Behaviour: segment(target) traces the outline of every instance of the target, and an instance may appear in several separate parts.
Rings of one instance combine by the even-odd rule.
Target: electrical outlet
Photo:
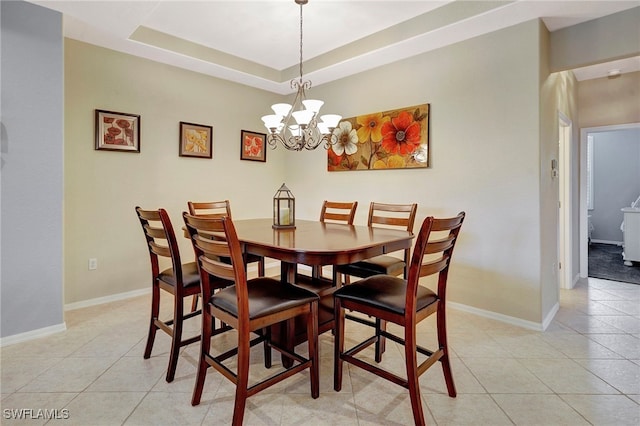
[[[96,258],[90,258],[88,261],[88,269],[91,270],[96,270],[98,266],[98,263]]]

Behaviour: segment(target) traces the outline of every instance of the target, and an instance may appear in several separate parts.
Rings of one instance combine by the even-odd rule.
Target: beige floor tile
[[[287,394],[283,396],[282,425],[308,425],[312,426],[319,425],[357,425],[356,412],[352,394],[332,391],[332,393],[324,393],[317,399],[312,399],[309,395],[295,394]]]
[[[573,360],[565,359],[548,360],[544,359],[522,359],[520,362],[555,393],[560,394],[582,393],[587,394],[618,394],[619,392],[604,381],[584,368]]]
[[[1,366],[0,387],[3,393],[11,393],[23,387],[45,371],[62,362],[64,358],[39,358],[4,357],[0,360]]]
[[[569,426],[588,425],[589,423],[568,404],[556,395],[539,395],[497,394],[492,396],[496,402],[516,425],[539,426],[547,426],[552,425],[557,426],[564,425]]]
[[[150,390],[160,380],[164,381],[167,368],[167,361],[162,358],[151,358],[146,360],[141,357],[123,357],[117,361],[88,387],[86,391],[95,392],[105,391],[112,392],[117,392],[136,391],[145,392]]]
[[[510,353],[513,358],[535,358],[554,359],[567,358],[564,354],[545,341],[539,334],[529,334],[520,336],[493,336],[494,341],[503,348]]]
[[[593,425],[627,426],[636,426],[640,424],[640,406],[635,402],[623,395],[593,395],[576,394],[572,395],[561,395],[560,397],[571,406]]]
[[[512,359],[486,358],[462,358],[462,360],[476,378],[489,393],[517,393],[515,394],[551,393],[551,390],[534,375],[525,368],[518,360]]]
[[[280,425],[282,420],[284,396],[280,393],[268,393],[263,392],[247,398],[243,422],[244,425]],[[202,424],[207,425],[231,425],[235,403],[235,394],[232,392],[219,392],[211,401],[207,401],[208,410]]]
[[[630,316],[605,316],[601,315],[597,317],[602,321],[615,327],[627,333],[640,333],[640,319]]]
[[[467,367],[460,359],[454,357],[450,359],[452,372],[454,379],[454,384],[458,394],[471,394],[486,393],[485,389]],[[447,390],[442,367],[438,362],[427,370],[420,378],[420,385],[421,391],[424,395],[433,394],[446,394]]]
[[[191,406],[190,402],[191,398],[191,393],[163,392],[149,392],[123,424],[129,426],[140,426],[144,425],[155,426],[159,425],[166,426],[182,426],[201,425],[209,408],[208,405]]]
[[[408,390],[362,370],[350,369],[350,376],[354,392],[353,396],[359,424],[376,424],[405,425],[413,423],[413,415]],[[430,419],[431,415],[423,400],[422,404],[426,423],[433,423]]]
[[[48,424],[56,424],[74,426],[105,426],[118,425],[122,424],[140,402],[146,394],[145,392],[93,392],[87,391],[81,393],[66,406],[69,412],[69,418],[65,420],[53,420]]]
[[[2,414],[1,421],[2,425],[43,425],[56,416],[62,418],[67,417],[71,417],[72,413],[64,410],[67,405],[78,393],[69,393],[43,392],[41,393],[15,393],[8,396],[2,400]]]
[[[640,394],[640,366],[627,360],[605,360],[592,359],[588,360],[578,360],[576,361],[597,376],[621,392],[627,394]]]
[[[631,335],[618,335],[596,334],[592,334],[588,337],[592,340],[625,358],[631,359],[631,358],[640,358],[640,339]]]
[[[118,360],[111,358],[65,358],[54,367],[46,371],[21,389],[21,392],[80,392],[84,390],[101,375],[112,365]]]
[[[512,425],[512,423],[506,415],[489,395],[470,395],[460,394],[455,398],[451,398],[446,395],[430,395],[425,398],[437,425],[491,425],[495,426],[502,425]]]
[[[541,338],[568,357],[573,359],[580,358],[596,358],[619,359],[623,356],[611,350],[599,343],[594,338],[598,334],[591,334],[587,336],[571,332],[572,333],[542,333]],[[614,340],[625,338],[624,335],[616,334]]]

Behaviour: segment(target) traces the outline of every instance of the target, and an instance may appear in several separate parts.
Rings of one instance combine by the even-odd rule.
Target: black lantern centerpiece
[[[290,190],[289,191],[284,182],[274,196],[273,201],[273,229],[295,229],[295,198]]]

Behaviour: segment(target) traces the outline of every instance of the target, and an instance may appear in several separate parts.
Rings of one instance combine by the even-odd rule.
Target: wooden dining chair
[[[340,223],[349,225],[353,225],[358,203],[357,201],[349,202],[340,202],[324,200],[321,209],[319,222],[326,223]],[[322,278],[322,266],[314,266],[312,269],[312,278]]]
[[[352,364],[408,389],[415,425],[425,425],[419,386],[419,376],[437,361],[441,363],[449,396],[456,397],[456,391],[450,365],[446,325],[446,287],[451,258],[465,215],[462,211],[456,217],[437,219],[428,216],[422,223],[411,259],[407,280],[392,275],[375,275],[344,286],[334,292],[335,335],[334,346],[334,390],[341,391],[344,361]],[[378,340],[383,336],[405,346],[406,379],[356,356],[355,355]],[[344,351],[345,329],[345,309],[375,317],[375,322],[362,318],[356,321],[373,327],[376,332],[373,336],[348,350]],[[436,327],[439,347],[431,351],[416,344],[416,327],[418,323],[436,313]],[[391,334],[380,327],[380,320],[390,321],[404,328],[403,337]],[[435,292],[419,284],[420,278],[437,275],[437,288]],[[417,363],[417,353],[427,357],[423,362]],[[437,234],[447,233],[443,238]]]
[[[358,201],[350,202],[337,202],[324,200],[322,206],[320,216],[320,222],[341,223],[353,225],[356,211],[358,205]]]
[[[299,372],[310,369],[311,394],[314,399],[319,396],[318,329],[318,296],[303,288],[266,277],[258,277],[247,281],[241,246],[231,217],[207,218],[197,217],[184,212],[183,216],[195,250],[202,284],[203,304],[202,338],[198,370],[191,405],[199,405],[202,395],[207,369],[211,366],[236,385],[235,401],[232,425],[242,425],[247,398]],[[249,385],[250,348],[261,341],[265,341],[291,361],[291,365],[253,385]],[[297,316],[304,316],[307,328],[308,354],[306,358],[271,341],[269,332],[259,332],[273,325],[285,322],[292,323]],[[237,330],[237,347],[216,355],[211,349],[211,325],[213,317],[217,317]],[[211,277],[234,281],[235,285],[213,293],[210,286]],[[233,356],[237,356],[237,369],[234,373],[222,362]],[[223,234],[224,238],[211,239],[211,233]],[[230,258],[230,263],[218,261],[218,257]],[[254,339],[250,333],[257,333]]]
[[[407,278],[408,267],[410,259],[410,249],[405,249],[403,255],[402,259],[388,254],[377,256],[372,258],[346,265],[341,265],[336,267],[336,278],[339,282],[344,274],[345,283],[349,284],[349,276],[353,276],[361,278],[365,278],[373,275],[382,274],[397,276],[402,274],[405,279]],[[373,227],[399,228],[413,233],[414,224],[417,211],[417,204],[388,204],[375,202],[371,202],[368,215],[368,226]]]
[[[184,309],[184,298],[191,296],[197,297],[200,292],[200,278],[196,262],[182,264],[174,231],[169,217],[165,209],[151,210],[144,210],[137,206],[135,210],[141,224],[146,240],[151,263],[152,293],[151,314],[147,341],[143,358],[148,359],[151,354],[157,329],[161,329],[171,337],[171,346],[166,381],[170,383],[174,379],[180,348],[186,345],[196,342],[200,339],[200,334],[183,340],[182,336],[184,320],[200,315],[201,310],[193,310],[185,314]],[[173,318],[164,321],[159,318],[161,290],[173,295]],[[160,271],[160,258],[169,259],[173,267]]]
[[[189,201],[188,204],[189,213],[192,215],[211,218],[216,217],[226,216],[231,218],[231,208],[229,200],[223,200],[225,201],[201,202],[193,202]],[[258,276],[265,276],[265,261],[264,257],[252,254],[245,254],[245,265],[258,262]]]

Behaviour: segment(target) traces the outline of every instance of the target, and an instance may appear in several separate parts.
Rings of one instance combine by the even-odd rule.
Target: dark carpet
[[[633,266],[625,266],[623,262],[621,246],[610,244],[593,243],[589,245],[588,264],[588,276],[591,277],[631,283],[640,284],[640,263],[634,262]]]

